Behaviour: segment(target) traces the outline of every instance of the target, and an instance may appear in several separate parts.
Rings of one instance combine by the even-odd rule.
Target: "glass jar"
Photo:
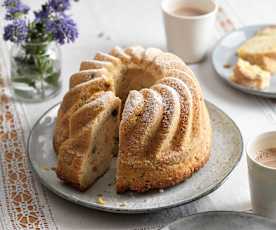
[[[12,90],[16,98],[26,101],[32,102],[36,102],[45,100],[56,95],[61,87],[60,75],[61,73],[61,56],[60,47],[56,43],[53,42],[49,43],[28,43],[17,45],[13,45],[11,49],[11,73],[10,77]]]

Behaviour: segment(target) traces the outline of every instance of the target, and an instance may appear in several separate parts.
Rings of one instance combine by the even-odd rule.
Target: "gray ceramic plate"
[[[231,81],[230,77],[232,74],[234,66],[237,60],[236,51],[241,44],[256,34],[257,31],[263,28],[271,25],[265,24],[267,25],[259,25],[243,27],[228,34],[221,39],[214,50],[212,55],[212,59],[213,65],[220,78],[227,82],[233,87],[246,93],[264,97],[272,98],[276,98],[276,76],[272,76],[271,83],[269,87],[263,90],[259,90],[248,87],[242,86]],[[230,65],[227,67],[224,65]]]
[[[200,213],[183,218],[173,223],[162,229],[163,230],[276,230],[276,223],[266,218],[265,218],[251,214],[240,212],[230,212],[218,211],[216,212],[208,212]]]
[[[243,141],[239,129],[231,119],[214,105],[207,102],[209,112],[211,117],[213,132],[213,145],[210,159],[206,165],[197,173],[185,182],[163,191],[154,191],[142,194],[138,194],[130,192],[123,194],[116,194],[114,185],[115,175],[115,159],[109,171],[94,184],[90,189],[83,193],[79,192],[64,184],[57,178],[55,172],[51,168],[55,167],[57,162],[55,154],[52,145],[52,139],[53,129],[57,112],[59,105],[56,105],[43,114],[34,126],[30,134],[28,142],[28,151],[30,160],[34,170],[44,185],[59,196],[83,206],[110,212],[131,213],[139,213],[155,211],[187,203],[200,198],[210,193],[220,186],[225,179],[231,172],[240,160],[243,149]],[[102,194],[106,202],[103,206],[97,203],[98,194]]]

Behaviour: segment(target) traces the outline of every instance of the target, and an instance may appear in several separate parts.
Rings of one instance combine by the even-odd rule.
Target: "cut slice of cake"
[[[73,113],[70,119],[70,137],[63,143],[59,149],[57,173],[58,177],[81,191],[85,190],[99,177],[103,175],[108,168],[117,146],[117,136],[120,118],[120,114],[121,102],[119,98],[115,97],[112,92],[101,92],[96,94],[96,98],[95,100],[84,105],[80,109]]]
[[[255,36],[243,43],[239,49],[237,51],[239,57],[250,62],[251,64],[258,65],[264,69],[272,73],[276,73],[276,36]]]
[[[268,87],[270,83],[270,80],[271,76],[270,72],[266,71],[259,67],[260,66],[250,64],[249,62],[239,58],[237,63],[235,66],[233,75],[231,76],[231,80],[239,84],[250,87],[258,89],[263,89]]]

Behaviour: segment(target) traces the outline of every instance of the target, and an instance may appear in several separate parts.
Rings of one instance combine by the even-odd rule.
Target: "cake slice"
[[[246,61],[240,58],[239,58],[237,63],[235,66],[233,75],[231,76],[231,80],[239,84],[250,87],[258,89],[264,89],[269,86],[270,82],[271,74],[267,71],[264,70],[258,66],[257,65],[253,65]]]
[[[276,73],[276,36],[272,35],[274,36],[255,36],[243,43],[239,49],[237,51],[239,57],[245,60],[246,60],[252,64],[260,66],[263,69],[268,71],[272,73]]]
[[[84,105],[79,109],[73,113],[70,119],[70,137],[63,143],[59,149],[57,172],[58,177],[67,183],[82,191],[86,190],[98,177],[102,176],[109,167],[110,163],[118,144],[116,140],[117,136],[120,118],[120,111],[121,101],[111,92],[102,92],[97,93],[97,97],[95,100]]]

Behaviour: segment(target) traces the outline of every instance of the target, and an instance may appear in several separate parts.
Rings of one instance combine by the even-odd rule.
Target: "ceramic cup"
[[[163,0],[161,4],[164,20],[166,34],[167,40],[167,48],[169,51],[174,53],[181,58],[187,63],[194,63],[198,62],[203,59],[207,51],[210,46],[211,39],[215,32],[214,28],[217,9],[218,8],[215,2],[211,0]],[[205,13],[197,16],[180,16],[173,13],[177,8],[183,7],[183,6],[191,8],[197,9]]]
[[[276,219],[276,168],[272,168],[264,165],[255,160],[257,152],[268,148],[276,148],[276,131],[261,134],[252,140],[248,145],[246,150],[247,152],[247,156],[249,179],[250,191],[251,195],[251,199],[253,210],[256,214]]]

